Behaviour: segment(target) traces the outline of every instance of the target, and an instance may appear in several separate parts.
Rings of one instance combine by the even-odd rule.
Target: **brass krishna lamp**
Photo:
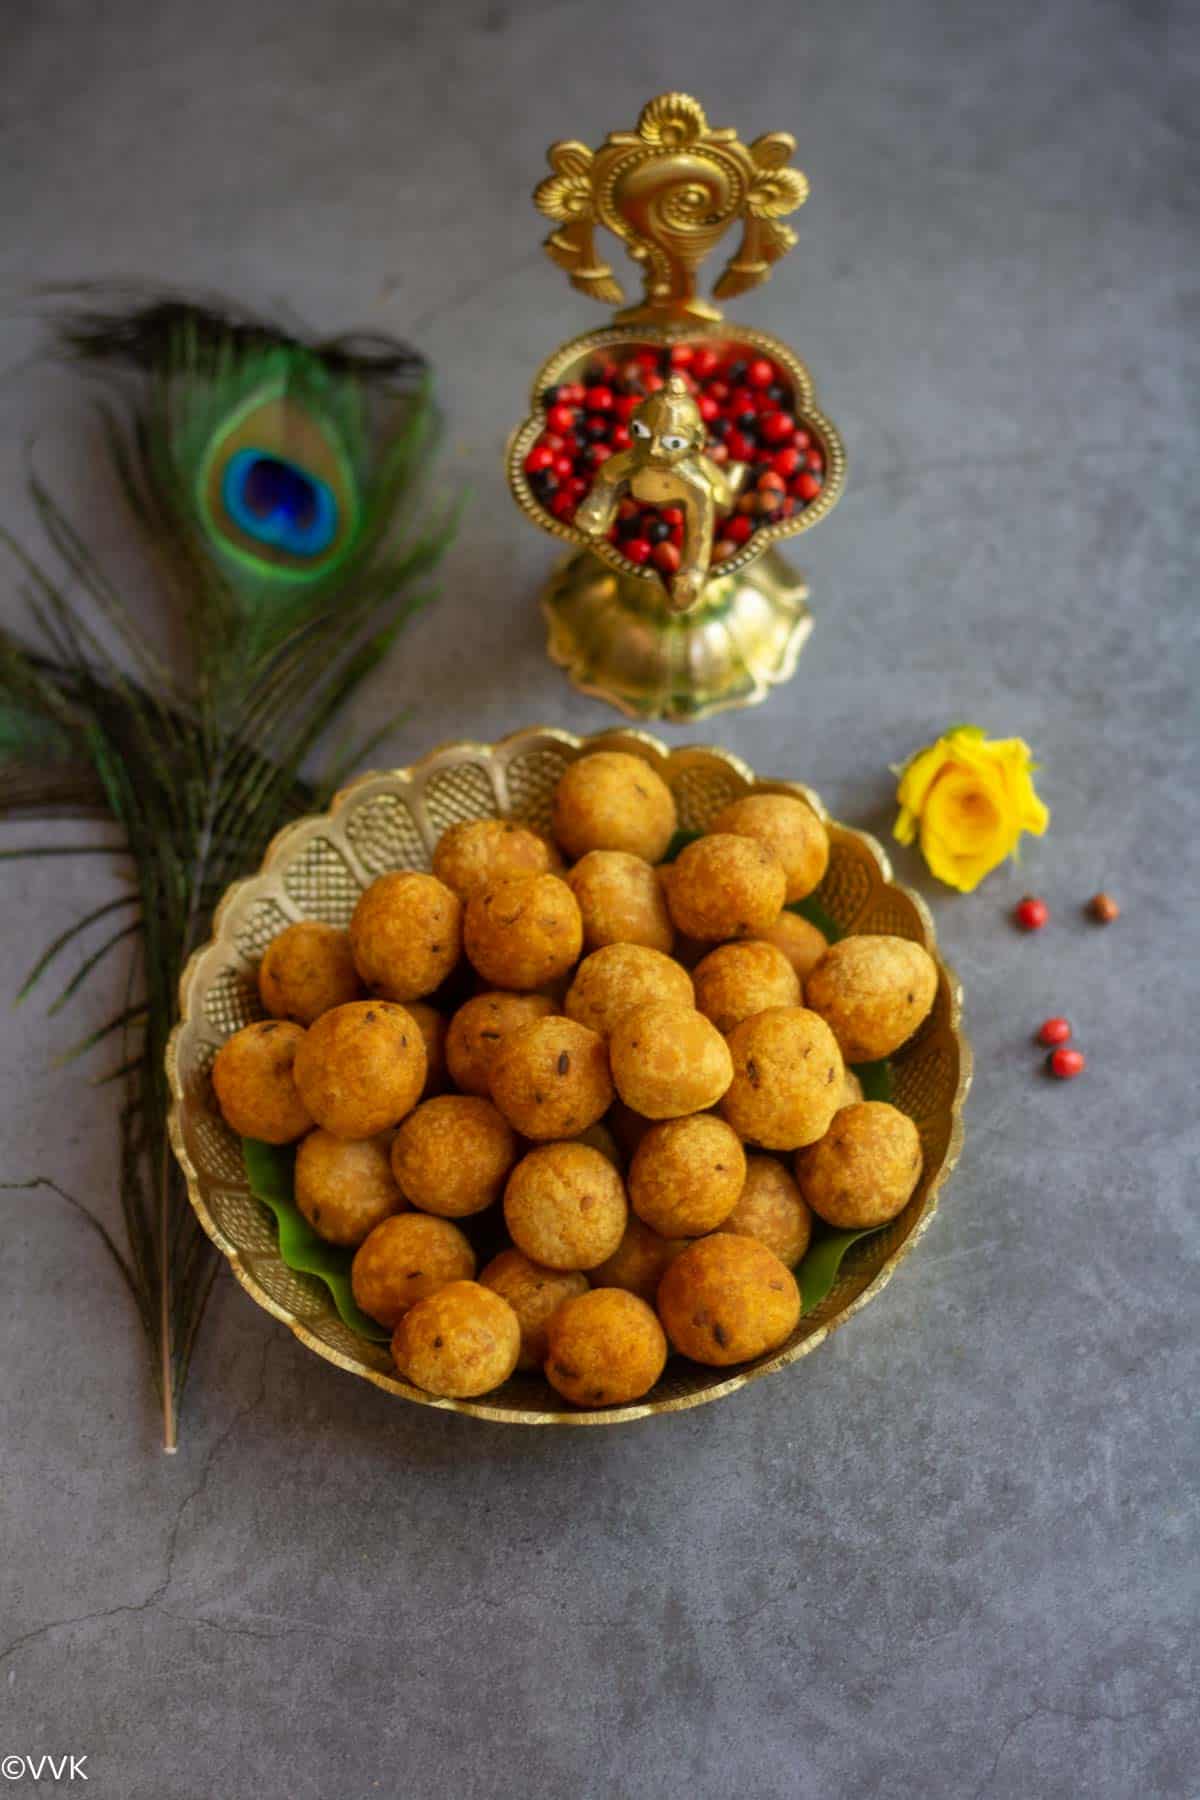
[[[810,371],[787,345],[763,332],[730,324],[697,290],[698,267],[728,229],[739,222],[741,236],[713,291],[723,301],[763,283],[797,237],[784,221],[807,197],[807,180],[788,165],[796,144],[787,133],[770,133],[745,146],[731,128],[711,129],[701,106],[689,96],[669,92],[647,103],[633,132],[612,132],[596,153],[577,141],[556,142],[548,153],[553,173],[535,190],[535,204],[555,225],[544,247],[578,290],[619,308],[609,326],[571,339],[545,360],[534,382],[530,415],[511,436],[506,465],[518,506],[542,529],[574,546],[541,593],[550,653],[578,687],[635,716],[683,721],[761,701],[791,675],[812,624],[806,585],[778,553],[777,544],[811,527],[835,506],[845,481],[845,451],[835,427],[816,407]],[[645,274],[645,295],[631,307],[596,244],[597,226],[613,231]]]

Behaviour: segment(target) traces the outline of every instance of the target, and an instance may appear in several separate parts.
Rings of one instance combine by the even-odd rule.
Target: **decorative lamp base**
[[[558,567],[540,598],[549,627],[547,648],[552,659],[565,668],[575,687],[637,718],[689,722],[723,710],[757,705],[767,698],[770,688],[789,679],[814,623],[807,603],[808,587],[775,550],[767,550],[761,558],[731,575],[713,577],[697,607],[686,615],[672,614],[657,583],[619,573],[588,551],[573,554]]]

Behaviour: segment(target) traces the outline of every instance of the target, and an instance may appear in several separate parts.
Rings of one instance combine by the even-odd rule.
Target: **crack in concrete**
[[[169,1590],[173,1579],[179,1536],[184,1516],[188,1509],[205,1491],[217,1459],[239,1425],[260,1406],[265,1398],[268,1360],[275,1337],[271,1333],[265,1338],[256,1391],[250,1400],[236,1411],[205,1457],[198,1479],[178,1505],[166,1538],[164,1550],[164,1572],[162,1578],[141,1602],[123,1604],[50,1621],[19,1636],[0,1650],[0,1667],[24,1647],[54,1632],[109,1618],[140,1613],[151,1609],[167,1612],[160,1604]]]
[[[1005,1752],[1010,1742],[1023,1727],[1040,1717],[1054,1717],[1066,1719],[1082,1725],[1104,1722],[1123,1723],[1164,1711],[1171,1705],[1184,1702],[1186,1696],[1179,1694],[1170,1695],[1124,1713],[1116,1713],[1103,1710],[1075,1710],[1068,1708],[1039,1705],[1020,1715],[1007,1726],[992,1760],[992,1765],[972,1796],[972,1800],[979,1800],[995,1779]]]

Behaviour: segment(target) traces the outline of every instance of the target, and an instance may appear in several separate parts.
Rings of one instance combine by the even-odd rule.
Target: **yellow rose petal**
[[[1049,813],[1033,787],[1032,773],[1035,766],[1029,746],[1020,738],[988,740],[980,728],[966,725],[953,727],[925,749],[916,753],[901,770],[897,790],[898,812],[893,835],[904,844],[916,839],[934,876],[966,893],[1016,850],[1022,831],[1042,835],[1049,822]]]

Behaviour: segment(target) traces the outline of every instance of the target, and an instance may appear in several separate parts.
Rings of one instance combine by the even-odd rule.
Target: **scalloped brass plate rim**
[[[638,728],[618,728],[583,737],[555,727],[525,727],[491,744],[470,740],[450,740],[403,769],[364,772],[336,794],[328,810],[285,825],[270,843],[257,873],[231,884],[215,910],[210,940],[192,954],[180,979],[180,1017],[167,1046],[165,1062],[171,1097],[167,1128],[172,1149],[185,1177],[189,1199],[206,1234],[231,1265],[236,1280],[260,1307],[285,1325],[301,1343],[331,1364],[389,1393],[422,1405],[504,1425],[609,1426],[687,1410],[728,1396],[762,1377],[802,1360],[881,1293],[930,1226],[946,1181],[959,1162],[964,1138],[963,1109],[974,1071],[971,1047],[962,1027],[962,985],[939,954],[933,919],[922,897],[893,879],[888,854],[872,836],[832,820],[816,792],[801,783],[759,778],[751,767],[734,753],[707,744],[672,747]],[[866,1286],[833,1317],[796,1344],[692,1393],[602,1410],[499,1408],[487,1399],[461,1400],[433,1396],[382,1370],[369,1367],[322,1341],[260,1285],[209,1209],[198,1170],[187,1148],[183,1121],[186,1075],[181,1059],[196,1022],[196,1005],[208,966],[233,961],[248,969],[250,961],[225,933],[247,896],[268,886],[271,875],[287,863],[289,850],[333,821],[349,803],[373,785],[385,793],[417,789],[428,775],[454,761],[493,762],[499,754],[508,759],[551,742],[573,755],[604,747],[640,749],[656,766],[683,766],[697,758],[718,761],[756,792],[798,793],[837,834],[860,844],[877,867],[882,883],[903,895],[917,914],[925,944],[946,979],[949,1004],[948,1027],[958,1050],[958,1079],[950,1104],[950,1128],[945,1151],[928,1184],[919,1218]]]

